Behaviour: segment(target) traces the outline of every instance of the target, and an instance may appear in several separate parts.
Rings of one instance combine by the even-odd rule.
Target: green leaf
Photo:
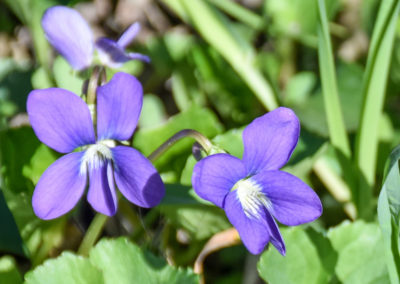
[[[241,158],[243,153],[243,147],[242,134],[244,127],[243,128],[237,129],[232,129],[222,134],[215,136],[212,140],[213,143],[219,147],[225,150],[230,154],[237,157]]]
[[[360,124],[356,139],[356,161],[362,176],[365,180],[360,181],[358,196],[359,212],[359,216],[367,216],[371,215],[371,207],[370,202],[372,194],[372,187],[375,181],[375,174],[377,157],[379,121],[382,114],[386,85],[391,58],[393,44],[400,6],[400,1],[396,0],[389,0],[387,1],[381,1],[378,17],[375,25],[369,50],[366,69],[362,88],[363,100],[362,112]]]
[[[21,284],[22,282],[22,278],[15,261],[11,256],[4,256],[0,258],[0,283],[11,284]]]
[[[391,279],[391,283],[399,283],[400,269],[400,259],[399,236],[400,205],[400,170],[399,166],[400,150],[400,146],[398,146],[392,152],[388,160],[388,172],[380,193],[378,203],[378,218],[382,232],[386,256],[386,261]]]
[[[17,226],[15,222],[14,218],[11,212],[8,207],[3,194],[2,189],[0,189],[0,226],[2,231],[0,235],[0,252],[14,253],[21,256],[25,256],[26,254],[25,248]]]
[[[34,187],[41,175],[48,166],[56,160],[56,154],[49,148],[39,142],[31,127],[22,127],[5,130],[0,133],[0,138],[1,142],[0,146],[1,168],[5,182],[7,188],[15,192],[25,192],[31,194]]]
[[[46,71],[44,67],[40,67],[36,69],[32,75],[31,79],[32,87],[35,89],[42,89],[54,87],[54,85],[51,79]]]
[[[69,252],[64,252],[57,258],[48,260],[42,265],[27,273],[25,277],[26,284],[68,284],[100,284],[105,283],[100,270],[95,267],[87,258],[75,255]],[[116,283],[122,283],[117,281]]]
[[[82,89],[84,81],[79,75],[77,71],[72,68],[66,60],[62,56],[58,56],[54,62],[53,68],[55,80],[58,87],[68,90],[79,96],[82,94]]]
[[[150,94],[146,94],[143,98],[143,105],[139,121],[139,126],[142,128],[149,128],[157,126],[163,123],[167,117],[165,109],[162,102],[160,98],[154,95]]]
[[[382,235],[377,224],[373,223],[367,223],[363,221],[359,221],[352,223],[345,221],[340,225],[332,229],[328,233],[328,237],[331,241],[333,248],[338,252],[338,259],[335,270],[338,279],[345,284],[361,284],[368,283],[372,284],[389,283],[389,277],[387,267],[385,261],[385,257],[384,246],[382,240]]]
[[[284,97],[284,101],[286,105],[300,105],[307,104],[309,98],[312,92],[312,89],[315,87],[317,79],[315,73],[307,71],[303,71],[296,74],[291,77],[286,87],[286,96]]]
[[[190,269],[182,269],[169,266],[164,260],[154,256],[146,251],[144,251],[134,244],[130,242],[125,238],[120,238],[113,240],[101,240],[90,252],[89,257],[94,266],[103,272],[105,284],[112,284],[116,283],[120,284],[139,283],[181,283],[183,284],[198,283],[198,276],[193,273]]]
[[[325,4],[325,0],[319,0],[318,3],[319,12],[318,41],[318,55],[320,68],[325,109],[331,141],[332,145],[348,159],[351,155],[350,146],[346,131],[339,98],[335,69],[328,24],[328,19]]]
[[[0,132],[0,137],[1,145],[0,143],[1,171],[2,171],[6,187],[15,192],[32,192],[33,188],[33,183],[23,175],[23,170],[24,166],[29,164],[32,157],[40,144],[33,131],[30,127],[22,127],[20,128],[10,129]]]
[[[311,228],[304,230],[300,227],[286,228],[281,230],[282,235],[286,245],[286,256],[284,257],[272,246],[266,251],[261,256],[257,266],[260,276],[269,283],[274,284],[297,284],[328,283],[332,277],[337,259],[337,255],[333,249],[328,239],[320,233]]]

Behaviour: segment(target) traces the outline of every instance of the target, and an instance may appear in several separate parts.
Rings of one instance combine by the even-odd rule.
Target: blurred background
[[[318,63],[318,8],[316,0],[212,0],[194,1],[162,0],[96,0],[92,1],[20,0],[0,0],[0,183],[7,206],[13,215],[23,241],[17,240],[14,248],[10,249],[10,243],[0,243],[0,250],[11,256],[7,260],[21,273],[66,249],[75,251],[93,215],[85,200],[71,215],[47,223],[37,219],[32,212],[30,200],[34,187],[42,173],[60,155],[39,142],[30,128],[25,106],[28,93],[34,88],[62,87],[81,95],[85,74],[74,71],[47,43],[39,22],[46,8],[56,5],[66,5],[78,10],[89,23],[97,39],[103,35],[116,40],[132,22],[139,22],[143,28],[128,49],[148,55],[152,63],[128,62],[120,70],[136,75],[144,86],[144,104],[138,129],[133,138],[133,146],[148,155],[177,131],[187,128],[198,130],[234,155],[241,157],[242,151],[241,132],[243,127],[278,104],[292,108],[301,120],[301,136],[298,146],[285,170],[295,174],[313,187],[321,197],[324,207],[323,216],[306,230],[309,238],[341,223],[356,218],[356,210],[351,200],[351,189],[343,181],[343,171],[333,150],[328,144],[329,137]],[[131,239],[166,259],[172,265],[191,266],[207,240],[216,232],[231,227],[222,211],[193,197],[191,174],[195,161],[191,154],[192,140],[181,141],[156,163],[169,192],[161,205],[153,210],[137,209],[122,200],[119,213],[108,222],[104,236],[128,235]],[[353,146],[360,119],[363,98],[361,89],[372,32],[379,8],[380,0],[326,0],[326,5],[334,54],[339,94],[347,133]],[[390,65],[383,116],[379,122],[379,140],[376,181],[372,200],[374,211],[387,157],[400,140],[400,26],[397,22],[392,58]],[[212,254],[205,262],[206,280],[210,283],[263,283],[257,273],[258,257],[249,255],[243,246],[235,246]],[[320,255],[329,281],[320,283],[341,283],[345,277],[329,265],[337,260]],[[389,279],[382,263],[371,278],[378,283]],[[369,234],[380,234],[376,224],[372,228],[362,222]],[[303,233],[290,231],[286,239],[298,240],[293,235]],[[278,256],[269,251],[270,267]],[[381,239],[377,236],[368,246],[376,247]],[[374,258],[382,260],[382,250],[376,249]],[[263,278],[274,278],[270,269]],[[332,245],[319,242],[319,249]],[[368,261],[368,256],[360,254],[359,258]],[[115,70],[107,70],[110,78]],[[9,226],[2,220],[0,226]],[[258,262],[259,271],[264,266]],[[311,267],[306,273],[313,274]]]

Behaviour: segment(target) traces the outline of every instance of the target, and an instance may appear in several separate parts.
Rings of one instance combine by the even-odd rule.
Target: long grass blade
[[[358,192],[359,216],[364,216],[371,215],[370,204],[372,197],[372,187],[375,181],[375,176],[377,156],[378,138],[378,127],[382,112],[385,95],[385,91],[392,50],[396,27],[400,6],[400,1],[396,0],[382,1],[374,29],[367,61],[362,90],[363,98],[363,103],[359,128],[356,139],[356,165],[360,171],[360,180],[358,188]]]
[[[351,154],[350,146],[345,127],[343,115],[341,109],[338,91],[334,60],[329,31],[329,24],[325,4],[325,0],[318,0],[319,16],[318,39],[318,50],[319,64],[321,76],[324,102],[331,142],[335,149],[340,151],[346,158],[350,158]]]

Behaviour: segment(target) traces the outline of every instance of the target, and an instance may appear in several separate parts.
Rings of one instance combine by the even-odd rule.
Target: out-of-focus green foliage
[[[30,284],[49,283],[66,283],[70,284],[91,283],[119,283],[124,284],[132,283],[132,280],[139,283],[197,283],[198,277],[191,270],[177,269],[170,266],[163,260],[154,256],[150,253],[141,249],[129,241],[125,238],[119,238],[114,240],[102,240],[91,250],[88,258],[76,255],[69,252],[65,252],[56,259],[46,261],[45,263],[26,275],[26,283]]]
[[[183,0],[131,1],[5,0],[0,3],[0,220],[0,252],[8,254],[0,258],[0,283],[50,283],[131,283],[133,279],[141,283],[199,283],[199,277],[189,268],[177,268],[169,264],[192,266],[205,244],[214,234],[231,227],[223,210],[198,197],[191,186],[193,168],[197,162],[192,153],[194,140],[188,137],[180,141],[154,162],[166,184],[166,194],[158,208],[139,209],[120,199],[118,213],[108,221],[98,243],[85,258],[75,253],[93,218],[93,211],[84,197],[72,212],[56,220],[44,222],[35,216],[30,202],[34,188],[43,173],[60,155],[36,139],[26,114],[26,99],[32,89],[55,87],[65,88],[81,96],[91,70],[81,72],[73,71],[66,61],[50,47],[39,23],[46,7],[63,4],[76,8],[88,19],[96,37],[104,34],[115,40],[132,21],[139,21],[143,28],[138,38],[128,49],[148,55],[152,63],[130,62],[117,69],[106,69],[108,81],[118,71],[134,74],[143,83],[145,96],[140,121],[130,144],[147,156],[178,131],[189,128],[199,131],[220,148],[239,158],[243,155],[242,131],[253,119],[281,105],[292,108],[300,119],[301,129],[299,142],[284,170],[299,177],[313,188],[321,198],[324,210],[322,217],[311,225],[281,229],[288,253],[283,257],[270,245],[261,256],[250,256],[243,247],[226,248],[209,256],[204,264],[206,283],[257,283],[258,276],[269,283],[398,283],[400,275],[399,222],[400,186],[399,154],[398,147],[390,156],[386,172],[383,165],[390,152],[400,142],[400,48],[399,1],[279,0],[232,1],[228,0]],[[126,238],[105,239],[122,235]],[[376,203],[381,181],[383,185]]]
[[[17,264],[15,260],[10,256],[4,256],[0,258],[0,280],[2,283],[13,284],[18,284],[22,283],[22,278],[20,273],[18,270]]]

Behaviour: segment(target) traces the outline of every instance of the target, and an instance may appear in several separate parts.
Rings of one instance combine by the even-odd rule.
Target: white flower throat
[[[87,147],[81,161],[80,172],[82,174],[86,174],[88,170],[91,171],[99,168],[103,166],[105,162],[113,160],[111,149],[116,146],[116,142],[113,140],[102,140],[95,143],[97,144],[92,144],[85,147]]]
[[[262,187],[250,178],[246,179],[242,179],[237,182],[231,190],[237,190],[237,197],[241,204],[243,209],[246,216],[250,218],[260,219],[262,211],[265,208],[269,210],[272,208],[272,203],[265,195],[262,191]]]

